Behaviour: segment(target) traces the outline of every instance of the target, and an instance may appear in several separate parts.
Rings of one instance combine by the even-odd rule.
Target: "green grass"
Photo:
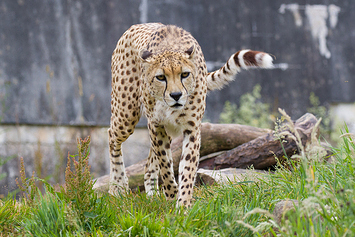
[[[231,183],[226,185],[203,186],[195,188],[194,196],[195,202],[190,210],[175,209],[175,202],[166,201],[162,194],[149,198],[142,192],[133,193],[116,197],[91,191],[92,184],[88,171],[88,140],[78,141],[79,155],[70,158],[66,174],[67,188],[57,191],[44,181],[47,191],[42,195],[38,190],[36,195],[27,195],[37,189],[31,179],[23,180],[28,193],[19,202],[10,197],[0,200],[0,236],[295,236],[355,236],[355,142],[345,128],[342,145],[336,149],[333,162],[318,161],[318,157],[309,157],[310,152],[305,152],[304,156],[295,160],[290,158],[288,168],[281,166],[267,179],[256,182]],[[289,199],[298,200],[299,204],[296,208],[279,226],[271,215],[277,202]],[[69,164],[75,157],[77,161],[73,165]]]

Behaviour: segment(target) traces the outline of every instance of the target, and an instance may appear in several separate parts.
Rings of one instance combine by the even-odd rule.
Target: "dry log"
[[[285,156],[289,157],[299,151],[295,141],[291,137],[286,135],[282,140],[282,145],[281,143],[274,133],[269,133],[243,144],[231,150],[225,152],[210,159],[201,160],[199,167],[209,169],[220,169],[232,167],[235,168],[247,168],[252,166],[256,169],[263,169],[274,166],[277,162],[275,158],[276,156],[280,161]],[[317,121],[316,117],[309,113],[307,113],[297,120],[293,125],[300,135],[303,146],[311,140],[311,133]],[[288,128],[286,130],[293,134]]]
[[[263,129],[245,125],[235,124],[220,124],[202,123],[201,132],[201,142],[200,155],[201,157],[209,154],[221,151],[229,150],[263,135],[272,131],[268,129]],[[176,174],[178,171],[179,163],[182,151],[182,144],[183,138],[179,137],[174,139],[171,146],[173,159],[174,173]]]
[[[201,156],[224,150],[229,150],[265,134],[271,130],[258,128],[250,126],[235,124],[220,124],[202,123],[201,134],[201,146],[200,150]],[[139,187],[142,191],[143,185],[144,167],[146,163],[146,159],[126,168],[126,172],[129,179],[129,187],[132,189]],[[174,168],[174,172],[177,173],[182,150],[182,137],[175,138],[171,145]],[[109,175],[105,175],[97,179],[94,188],[98,188],[104,190],[108,190]]]

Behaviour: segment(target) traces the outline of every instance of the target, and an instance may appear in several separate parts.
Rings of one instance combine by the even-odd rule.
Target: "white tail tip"
[[[255,58],[259,67],[263,68],[267,68],[269,69],[274,67],[273,63],[273,59],[269,54],[265,53],[259,53],[255,55]]]

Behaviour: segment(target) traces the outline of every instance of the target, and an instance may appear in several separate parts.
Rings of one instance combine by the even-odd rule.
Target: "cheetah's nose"
[[[182,93],[180,92],[174,92],[170,93],[170,96],[176,101],[178,101],[182,95]]]

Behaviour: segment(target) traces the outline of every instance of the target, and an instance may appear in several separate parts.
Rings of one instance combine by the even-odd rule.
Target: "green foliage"
[[[228,101],[226,101],[222,112],[220,115],[220,117],[219,122],[222,123],[229,124],[234,123],[237,118],[238,111],[237,106],[237,105],[232,103]]]
[[[269,104],[260,102],[261,96],[260,92],[262,87],[259,85],[255,85],[251,93],[247,93],[241,96],[240,101],[240,105],[237,109],[237,105],[233,104],[226,100],[223,111],[220,115],[220,123],[237,123],[245,125],[248,125],[256,127],[267,128],[271,128],[273,124],[273,116],[271,115],[270,108]]]
[[[0,200],[0,236],[7,236],[11,234],[9,233],[16,233],[17,231],[20,227],[23,217],[27,215],[29,208],[28,206],[19,204],[14,200],[10,198],[6,199],[8,200]]]
[[[175,202],[167,202],[163,195],[146,198],[145,194],[133,194],[129,196],[122,196],[114,201],[116,208],[119,212],[118,217],[118,225],[116,226],[119,236],[249,236],[253,233],[249,229],[238,223],[238,219],[247,211],[252,209],[260,205],[260,201],[263,200],[262,207],[268,207],[271,193],[262,189],[251,182],[242,188],[237,184],[231,184],[212,187],[202,187],[195,190],[197,200],[194,206],[187,212],[175,209]],[[257,223],[264,218],[259,215],[254,215],[245,219],[253,223]]]

